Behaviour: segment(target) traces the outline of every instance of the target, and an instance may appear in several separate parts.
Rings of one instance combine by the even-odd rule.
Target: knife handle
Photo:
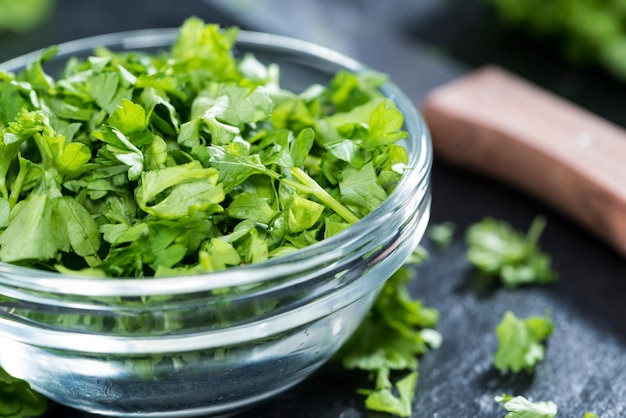
[[[626,256],[626,131],[496,66],[487,66],[433,90],[425,98],[419,106],[431,132],[435,157],[454,165],[478,172],[518,188],[551,206],[580,224],[612,246],[621,256]]]

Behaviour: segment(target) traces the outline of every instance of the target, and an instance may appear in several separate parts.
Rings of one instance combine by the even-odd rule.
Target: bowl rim
[[[432,146],[428,129],[424,120],[414,104],[393,81],[389,80],[380,88],[386,96],[392,99],[403,113],[405,128],[409,133],[408,141],[416,142],[415,152],[409,154],[409,168],[391,194],[375,209],[356,223],[337,234],[291,253],[265,261],[241,266],[233,266],[221,271],[159,277],[127,278],[96,277],[77,274],[70,275],[0,262],[0,285],[17,286],[37,291],[86,296],[126,296],[189,293],[258,283],[313,268],[324,260],[335,259],[332,255],[349,244],[353,243],[389,218],[393,208],[403,206],[407,193],[417,193],[418,189],[423,191],[422,200],[426,197],[433,157]],[[179,32],[179,28],[161,28],[117,32],[82,38],[58,44],[57,57],[69,57],[80,52],[89,52],[97,47],[121,44],[125,50],[167,47],[174,41]],[[235,45],[278,48],[287,52],[302,54],[337,65],[347,70],[358,73],[372,69],[347,55],[308,41],[273,33],[239,30]],[[16,71],[39,57],[46,47],[0,63],[0,71]]]

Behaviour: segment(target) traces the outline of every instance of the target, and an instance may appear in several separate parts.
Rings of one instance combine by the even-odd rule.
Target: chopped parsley
[[[135,51],[117,53],[100,47],[87,59],[71,58],[57,79],[44,72],[45,63],[57,54],[53,46],[18,74],[0,73],[0,260],[30,267],[111,277],[144,277],[208,272],[242,264],[258,262],[297,250],[342,231],[376,208],[392,191],[407,167],[407,151],[397,142],[405,137],[402,112],[378,90],[387,77],[374,72],[354,74],[342,70],[325,85],[315,85],[297,93],[280,87],[280,69],[274,64],[263,64],[249,53],[239,56],[234,52],[238,28],[224,29],[192,17],[183,24],[172,49],[153,54]]]
[[[412,298],[407,289],[406,284],[416,276],[414,265],[406,264],[386,282],[374,306],[358,329],[338,355],[345,368],[368,371],[374,382],[374,388],[359,390],[366,398],[366,405],[368,409],[392,414],[403,417],[411,416],[412,405],[418,374],[419,357],[424,354],[431,348],[437,348],[441,343],[441,336],[435,329],[440,314],[435,309],[426,307],[418,300]],[[404,375],[394,384],[391,374]],[[424,253],[421,249],[417,251],[417,259],[423,259]]]
[[[448,247],[452,242],[456,228],[455,224],[451,222],[441,222],[443,223],[434,224],[430,225],[427,231],[427,234],[430,240],[440,249],[444,249]]]
[[[551,265],[551,258],[541,250],[538,242],[546,223],[545,218],[538,216],[532,223],[526,235],[521,234],[506,222],[489,217],[469,227],[466,232],[467,252],[467,258],[481,273],[490,277],[497,277],[505,286],[514,287],[530,284],[553,283],[558,277]]]
[[[537,402],[532,402],[522,396],[514,396],[503,394],[495,397],[495,401],[502,404],[502,405],[508,412],[504,418],[552,418],[556,417],[558,407],[553,401]]]
[[[543,343],[552,334],[554,326],[551,318],[547,316],[537,316],[521,319],[516,316],[511,311],[507,311],[496,328],[496,332],[499,344],[498,348],[494,356],[494,364],[497,369],[503,373],[510,372],[517,373],[523,370],[531,373],[539,362],[543,360],[545,351]]]
[[[12,377],[0,367],[0,417],[13,418],[22,418],[38,416],[45,412],[47,405],[46,399],[32,390],[29,384],[23,380]]]
[[[402,112],[379,90],[387,77],[372,71],[356,74],[341,70],[327,83],[296,92],[281,88],[278,65],[261,63],[252,54],[235,55],[238,28],[221,28],[192,17],[183,24],[171,49],[155,53],[135,51],[117,52],[98,47],[88,59],[71,58],[56,78],[45,72],[46,62],[54,58],[58,48],[50,47],[18,73],[0,72],[0,261],[70,274],[77,271],[97,277],[140,277],[201,273],[267,260],[297,250],[341,232],[375,209],[391,193],[407,168],[408,154],[399,141],[407,137]],[[388,370],[416,370],[415,355],[425,352],[427,344],[435,345],[439,335],[424,328],[435,324],[437,313],[411,300],[403,287],[408,279],[400,272],[389,281],[368,320],[356,337],[380,353],[354,353],[344,359],[349,367],[363,367],[366,356],[376,361],[377,385],[367,402],[371,409],[409,411],[417,373],[397,383],[398,397],[392,393]],[[1,373],[3,416],[36,415],[46,404],[23,382]],[[157,358],[133,363],[137,374],[150,376]],[[371,330],[385,325],[389,346],[381,347]]]

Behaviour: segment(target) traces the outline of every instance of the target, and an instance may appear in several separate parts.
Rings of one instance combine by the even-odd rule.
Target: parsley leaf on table
[[[506,287],[515,287],[526,284],[541,283],[550,283],[555,281],[557,277],[556,272],[552,269],[550,257],[541,251],[538,241],[546,222],[544,217],[536,217],[526,235],[522,235],[506,222],[492,218],[487,218],[469,227],[465,234],[468,247],[467,258],[480,272],[489,276],[498,277]]]
[[[430,225],[427,231],[427,234],[430,240],[440,249],[444,249],[450,245],[454,237],[456,226],[454,223],[448,221],[437,224]]]
[[[514,396],[503,394],[495,397],[495,401],[502,404],[505,409],[510,412],[503,418],[555,418],[558,410],[557,405],[551,401],[541,402],[532,402],[521,396]]]
[[[545,349],[542,343],[552,334],[554,326],[552,320],[546,316],[537,316],[524,319],[519,319],[512,311],[507,311],[496,328],[496,332],[499,343],[498,348],[494,356],[494,366],[503,373],[509,371],[516,373],[525,370],[529,373],[533,371],[538,362],[543,361]]]
[[[33,391],[28,383],[23,380],[12,377],[0,367],[0,416],[8,418],[21,418],[39,416],[44,412],[47,406],[47,402],[45,398]]]

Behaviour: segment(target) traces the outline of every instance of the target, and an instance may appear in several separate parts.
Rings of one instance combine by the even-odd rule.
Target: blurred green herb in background
[[[0,0],[0,32],[4,31],[17,32],[26,32],[34,29],[46,19],[52,12],[54,5],[54,0]]]
[[[516,0],[486,0],[493,6],[497,16],[505,25],[557,43],[566,57],[572,61],[587,64],[596,64],[606,69],[617,78],[626,81],[626,0]]]

